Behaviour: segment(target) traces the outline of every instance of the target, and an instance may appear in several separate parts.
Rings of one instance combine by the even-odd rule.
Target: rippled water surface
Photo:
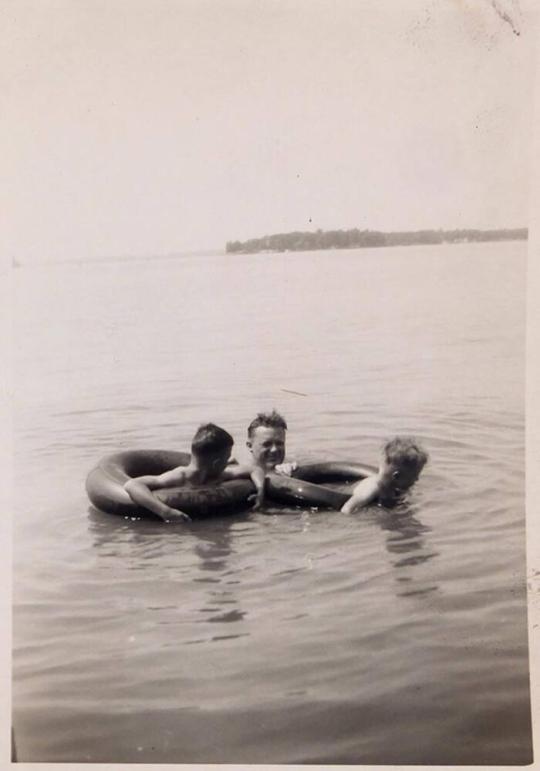
[[[524,359],[525,244],[503,243],[268,255],[105,262],[26,267],[16,271],[16,479],[14,611],[14,722],[21,761],[309,763],[523,764],[531,760],[524,554]],[[405,509],[392,513],[374,507],[355,517],[320,511],[250,512],[185,526],[127,521],[91,511],[84,490],[84,477],[101,455],[121,447],[186,449],[197,424],[211,419],[235,434],[237,458],[245,458],[245,429],[257,410],[280,409],[289,422],[288,455],[291,459],[355,459],[374,464],[382,441],[395,433],[414,433],[432,456]]]

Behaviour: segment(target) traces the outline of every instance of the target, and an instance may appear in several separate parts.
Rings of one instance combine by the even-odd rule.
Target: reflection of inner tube
[[[318,483],[352,483],[377,472],[376,468],[362,464],[333,462],[308,464],[297,468],[292,477],[283,476],[275,473],[268,473],[266,479],[266,494],[268,498],[278,503],[291,504],[298,506],[303,506],[340,509],[351,495]]]
[[[123,516],[158,519],[157,515],[137,505],[124,489],[124,485],[130,478],[146,475],[157,475],[181,465],[188,465],[191,456],[187,453],[158,450],[132,450],[118,453],[104,457],[88,476],[86,482],[86,489],[89,499],[95,507],[107,513]],[[226,481],[212,486],[191,487],[185,486],[154,490],[153,494],[168,506],[180,509],[195,519],[237,511],[248,506],[247,499],[255,490],[250,478]]]

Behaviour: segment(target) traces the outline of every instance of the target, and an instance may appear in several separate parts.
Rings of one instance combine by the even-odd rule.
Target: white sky
[[[28,261],[146,254],[223,247],[226,241],[297,229],[335,228],[410,229],[437,227],[511,227],[527,225],[527,179],[532,83],[533,6],[510,0],[34,0],[4,1],[8,43],[2,62],[7,172],[4,179],[1,208],[8,217],[1,248],[5,257]],[[507,10],[520,35],[502,18]]]

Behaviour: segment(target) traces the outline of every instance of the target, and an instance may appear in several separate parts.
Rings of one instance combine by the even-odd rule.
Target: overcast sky
[[[27,261],[150,254],[223,247],[226,241],[285,231],[343,228],[400,229],[471,227],[511,227],[527,225],[527,180],[532,83],[531,5],[509,0],[109,0],[13,0],[6,5],[8,44],[3,65],[7,106],[7,163],[2,208],[7,215],[3,255]]]

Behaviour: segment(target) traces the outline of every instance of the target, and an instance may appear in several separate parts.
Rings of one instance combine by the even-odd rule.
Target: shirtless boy
[[[266,471],[275,471],[289,476],[296,467],[297,463],[284,463],[287,424],[284,418],[274,410],[270,413],[259,413],[247,428],[247,446],[251,452],[254,466]]]
[[[158,499],[151,491],[155,490],[185,485],[197,486],[213,484],[227,480],[250,477],[256,488],[256,498],[255,507],[260,507],[264,493],[264,470],[257,465],[249,466],[231,465],[227,467],[234,441],[231,435],[221,427],[210,423],[200,426],[193,438],[191,446],[191,458],[188,466],[180,466],[157,476],[148,475],[131,479],[123,486],[134,502],[154,513],[165,521],[191,521],[186,513],[167,505]]]
[[[403,437],[397,437],[384,444],[378,473],[367,477],[357,484],[350,499],[342,507],[341,512],[348,514],[353,513],[373,502],[378,502],[385,506],[391,506],[396,504],[404,494],[417,480],[428,459],[428,455],[415,440]]]

